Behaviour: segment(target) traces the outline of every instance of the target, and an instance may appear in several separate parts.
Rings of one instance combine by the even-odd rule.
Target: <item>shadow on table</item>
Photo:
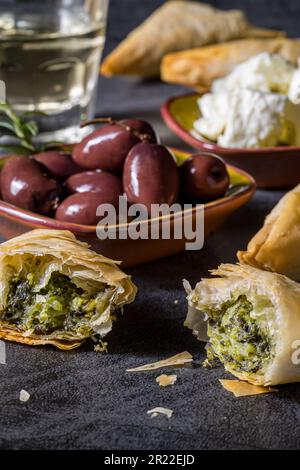
[[[138,310],[135,312],[128,312],[127,319],[123,319],[116,323],[113,330],[109,336],[109,352],[113,354],[121,354],[123,353],[143,356],[161,354],[168,357],[186,350],[192,353],[204,353],[204,344],[196,340],[191,331],[184,327],[182,321],[177,319],[169,319],[154,317],[141,318],[142,311]]]

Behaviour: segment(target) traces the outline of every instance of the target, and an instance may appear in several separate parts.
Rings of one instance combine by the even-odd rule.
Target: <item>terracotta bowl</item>
[[[288,146],[272,147],[260,149],[236,149],[221,147],[211,142],[204,140],[193,131],[193,122],[200,117],[197,101],[201,95],[197,93],[193,93],[187,95],[171,98],[162,106],[161,111],[163,119],[171,130],[184,141],[196,149],[212,152],[216,153],[221,156],[230,164],[240,168],[249,173],[254,177],[258,187],[265,188],[289,188],[297,185],[300,181],[300,147]]]
[[[73,232],[78,239],[88,242],[94,250],[113,259],[123,261],[122,266],[134,266],[148,262],[183,251],[185,248],[186,238],[166,240],[162,239],[146,240],[141,239],[135,240],[127,239],[105,240],[98,240],[96,233],[96,226],[87,226],[63,222],[25,210],[4,202],[0,200],[0,234],[3,238],[8,239],[33,229],[38,228],[69,230]],[[249,201],[255,191],[256,186],[253,178],[241,170],[230,166],[228,170],[230,174],[231,185],[226,196],[205,205],[204,214],[205,229],[203,234],[207,237],[221,226],[227,217]],[[165,216],[171,218],[171,230],[178,221],[178,217],[183,215],[194,222],[197,211],[197,206],[192,209],[188,209],[172,216]],[[172,149],[180,165],[191,154]],[[116,225],[117,233],[127,225]],[[2,166],[9,157],[4,157],[1,161]],[[157,221],[162,222],[163,218],[161,216]],[[141,223],[148,224],[148,220]]]

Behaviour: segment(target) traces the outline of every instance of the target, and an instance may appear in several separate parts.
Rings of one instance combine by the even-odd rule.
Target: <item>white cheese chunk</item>
[[[288,94],[290,101],[295,104],[300,104],[300,67],[294,71],[291,81]]]
[[[217,141],[218,137],[224,130],[226,123],[227,118],[228,102],[228,93],[220,93],[214,94],[208,93],[198,100],[198,104],[200,109],[201,114],[201,118],[194,122],[194,126],[195,130],[205,137],[213,141]]]
[[[269,92],[275,92],[284,94],[288,94],[290,85],[295,69],[295,67],[278,54],[261,53],[236,66],[232,72],[228,76],[223,79],[215,80],[212,86],[212,91],[216,92],[228,90],[233,90],[237,88],[247,88],[260,91]]]
[[[226,78],[214,81],[211,92],[202,96],[198,102],[201,117],[194,122],[194,130],[203,137],[215,142],[224,147],[243,148],[256,148],[283,145],[300,145],[300,60],[298,69],[277,54],[262,53],[237,66]]]
[[[246,89],[238,89],[231,93],[230,105],[228,109],[227,121],[224,133],[219,137],[218,142],[221,146],[227,147],[248,148],[253,148],[274,146],[278,144],[282,130],[284,114],[287,103],[287,97],[281,94],[267,93],[263,93]]]

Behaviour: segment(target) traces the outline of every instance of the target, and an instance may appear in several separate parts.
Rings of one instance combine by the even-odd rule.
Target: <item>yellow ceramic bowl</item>
[[[200,96],[199,92],[186,95],[175,97],[168,100],[162,107],[161,111],[163,119],[171,130],[183,140],[196,149],[203,151],[216,153],[226,160],[226,162],[242,169],[250,174],[254,177],[258,187],[269,188],[289,188],[297,185],[300,180],[300,147],[290,146],[267,147],[259,149],[233,148],[225,148],[206,140],[193,131],[193,123],[201,116],[197,102]]]
[[[131,240],[131,239],[99,240],[96,234],[96,226],[86,226],[60,221],[24,210],[0,200],[0,234],[3,238],[8,239],[33,229],[40,228],[71,230],[79,240],[86,241],[98,252],[113,259],[122,261],[124,266],[133,266],[148,262],[183,251],[187,240],[183,238],[178,240],[173,237],[169,240],[159,239],[150,240],[143,239]],[[249,201],[255,190],[255,182],[251,176],[241,170],[228,166],[231,184],[227,194],[222,198],[206,204],[204,210],[205,238],[218,229],[229,215]],[[164,216],[164,220],[170,218],[171,231],[182,215],[194,222],[197,211],[197,207],[168,216]],[[179,165],[192,154],[172,149]],[[121,229],[127,228],[128,224],[115,226],[118,234]],[[157,220],[161,226],[163,216]],[[146,220],[140,223],[146,225],[150,222]],[[5,157],[0,163],[5,162]]]

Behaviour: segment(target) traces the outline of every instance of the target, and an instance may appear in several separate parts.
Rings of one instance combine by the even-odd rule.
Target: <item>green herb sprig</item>
[[[54,141],[43,143],[34,142],[34,138],[39,135],[39,127],[34,117],[40,116],[47,117],[46,113],[36,111],[26,112],[20,115],[17,115],[9,103],[0,103],[0,150],[0,154],[30,155],[48,150],[57,150],[69,153],[72,151],[73,144],[58,141]],[[1,140],[5,137],[9,137],[16,142],[12,144],[3,142]]]
[[[7,103],[0,103],[0,137],[13,137],[17,144],[10,144],[0,143],[0,149],[4,149],[6,153],[11,153],[23,155],[29,155],[40,150],[38,148],[33,142],[33,138],[37,136],[39,131],[38,125],[33,119],[29,119],[30,116],[38,113],[24,113],[18,116],[13,110],[11,106]]]

